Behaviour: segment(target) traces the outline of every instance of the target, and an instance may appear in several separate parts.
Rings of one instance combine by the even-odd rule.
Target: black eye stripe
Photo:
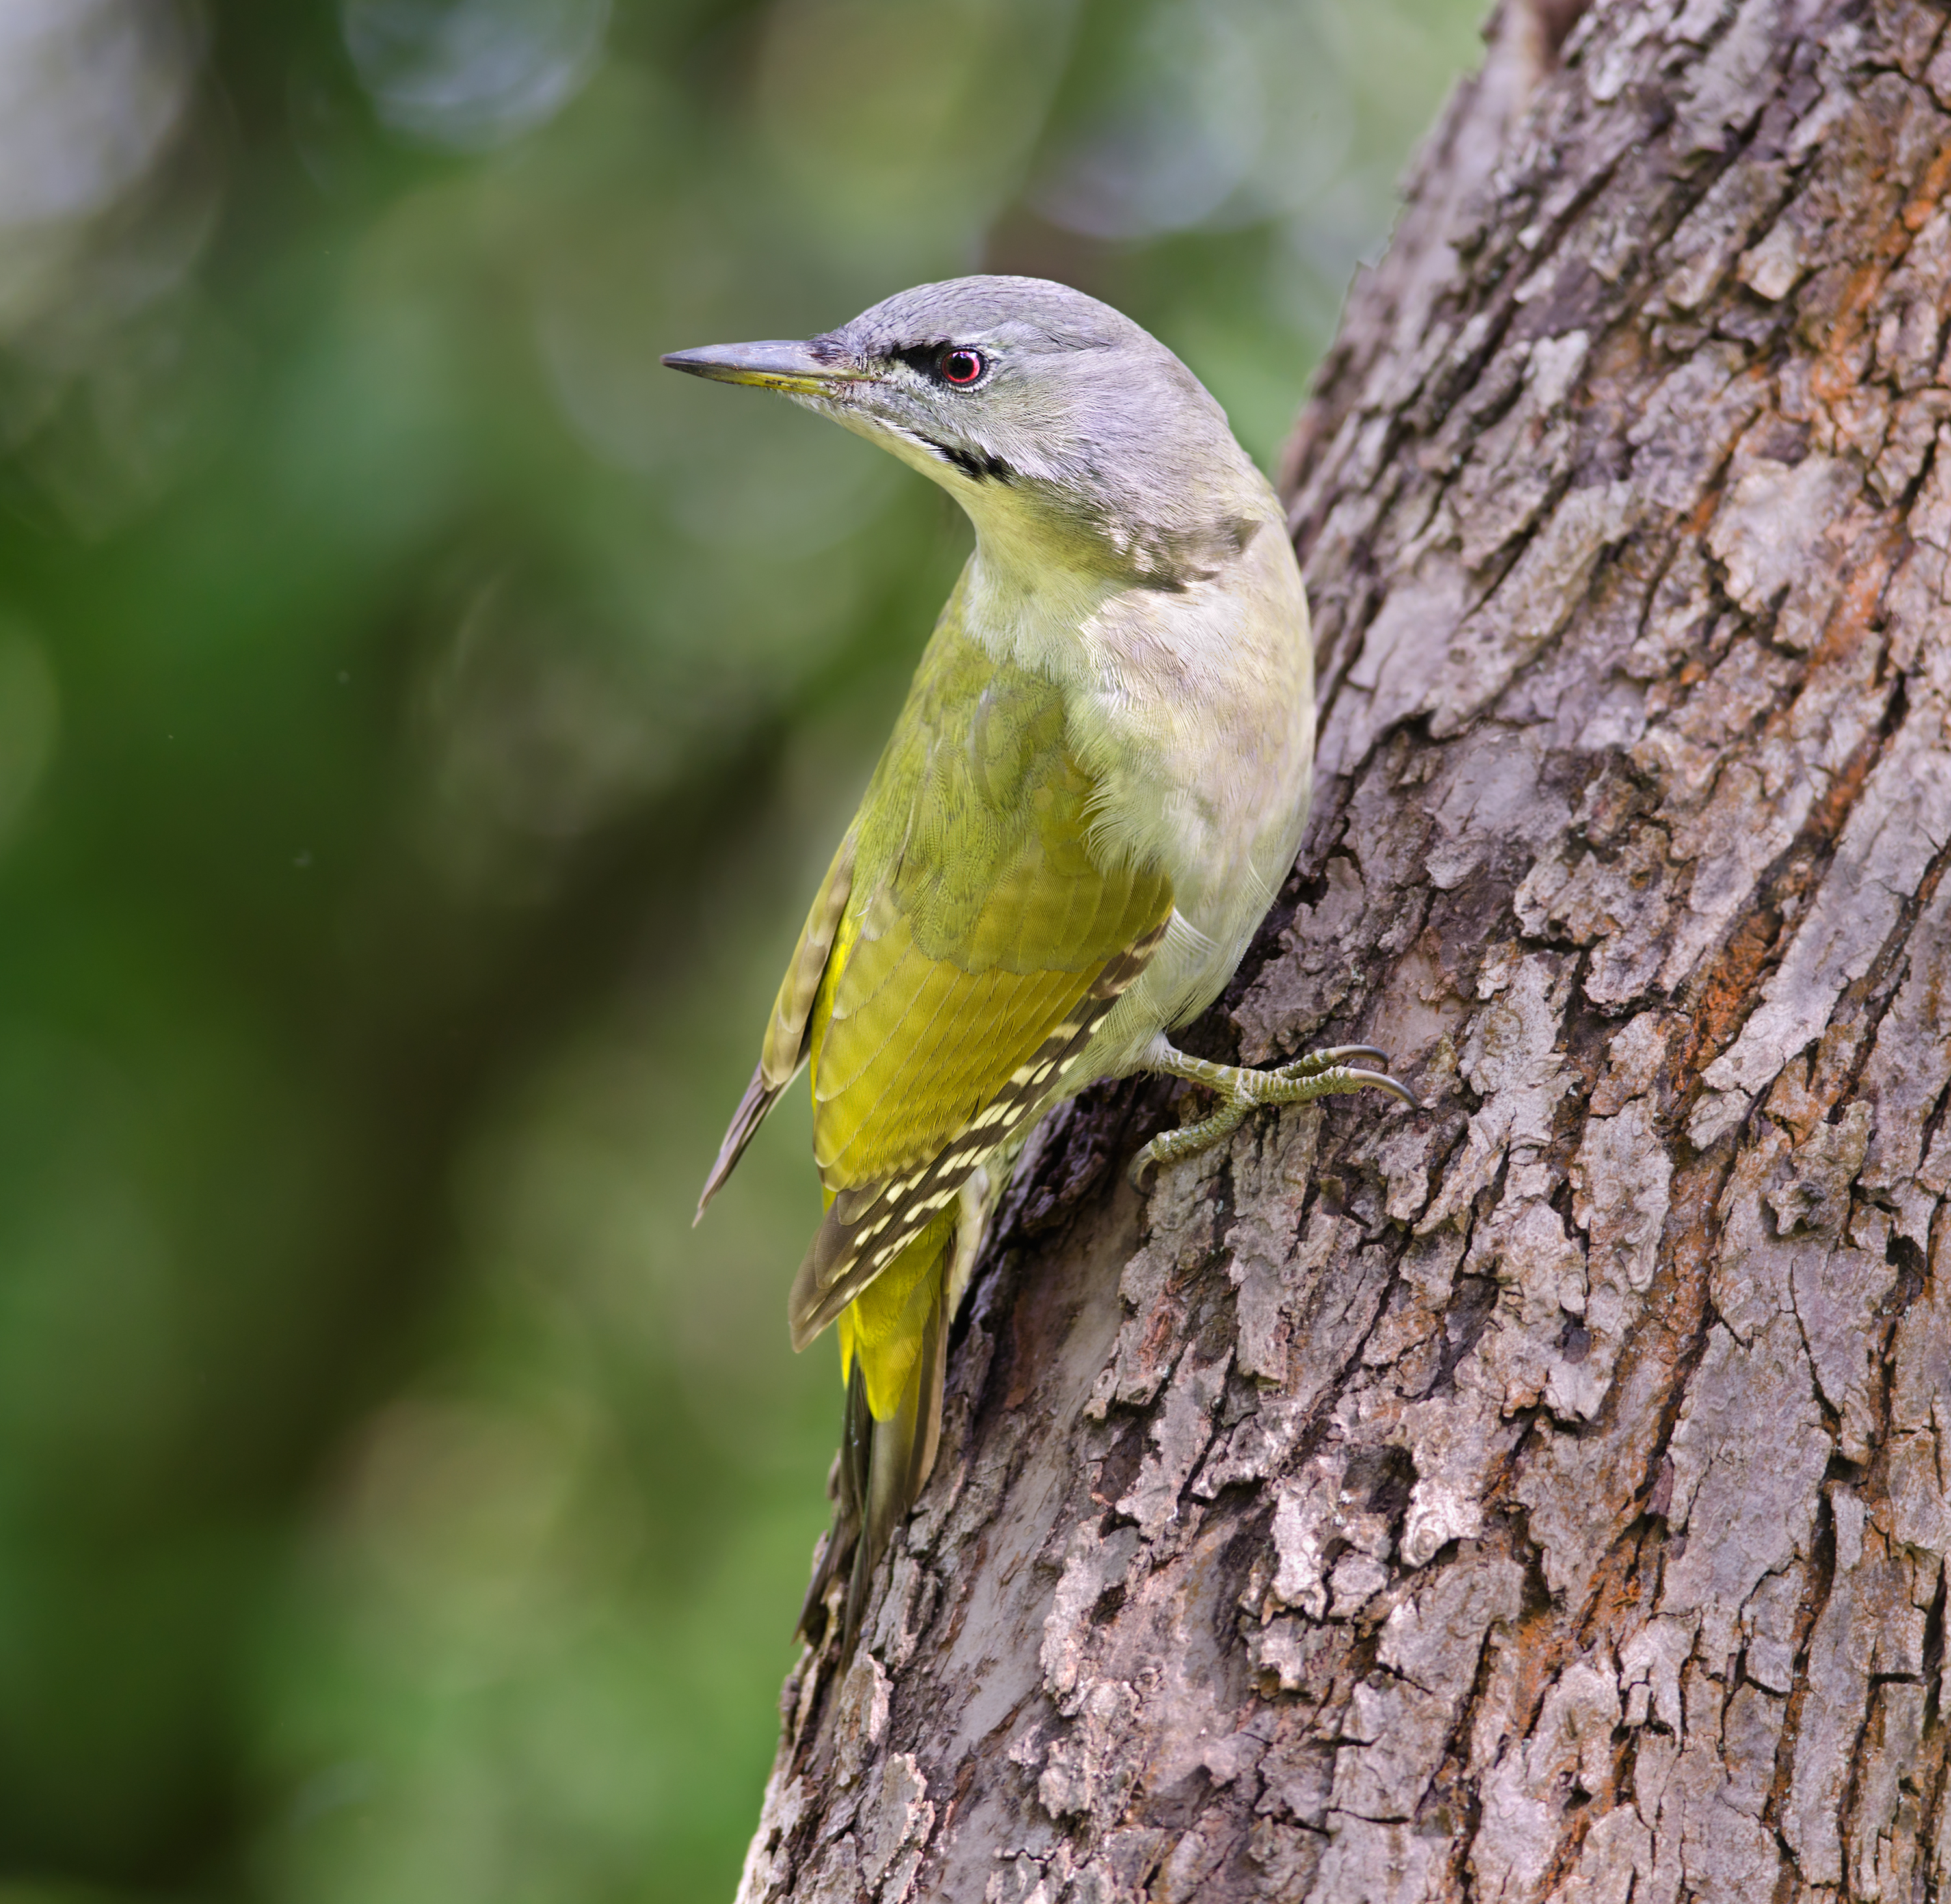
[[[889,352],[891,359],[901,362],[934,383],[953,388],[967,388],[979,380],[988,367],[988,359],[976,349],[938,340],[930,343],[914,345]],[[966,366],[966,374],[956,374]]]

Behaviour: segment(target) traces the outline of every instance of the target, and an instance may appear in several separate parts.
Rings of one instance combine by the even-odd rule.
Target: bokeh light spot
[[[342,19],[347,48],[382,118],[392,129],[427,142],[465,152],[501,145],[547,123],[582,89],[600,59],[609,13],[608,0],[342,0]]]

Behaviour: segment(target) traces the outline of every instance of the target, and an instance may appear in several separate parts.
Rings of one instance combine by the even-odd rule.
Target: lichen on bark
[[[1941,1676],[1951,1505],[1951,34],[1926,0],[1602,0],[1587,10],[1508,5],[1421,163],[1391,251],[1356,286],[1285,474],[1316,611],[1324,715],[1318,802],[1296,873],[1226,999],[1194,1036],[1252,1062],[1353,1036],[1387,1046],[1430,1108],[1351,1100],[1266,1116],[1137,1198],[1119,1166],[1175,1108],[1157,1086],[1095,1092],[1040,1132],[1005,1202],[955,1340],[939,1469],[882,1574],[859,1655],[802,1659],[741,1897],[766,1899],[1483,1900],[1936,1897],[1951,1874]]]

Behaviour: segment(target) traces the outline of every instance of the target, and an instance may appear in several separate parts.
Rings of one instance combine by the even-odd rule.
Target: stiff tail
[[[857,1361],[852,1368],[846,1392],[841,1442],[836,1462],[834,1520],[800,1610],[795,1632],[808,1643],[816,1646],[824,1630],[826,1599],[832,1584],[859,1546],[863,1504],[868,1496],[874,1426],[866,1398],[863,1368]]]
[[[833,1526],[801,1611],[798,1633],[816,1646],[825,1630],[824,1608],[832,1584],[851,1562],[842,1620],[841,1659],[851,1656],[876,1569],[904,1517],[919,1496],[932,1470],[939,1443],[947,1331],[948,1269],[954,1253],[951,1243],[938,1249],[926,1273],[928,1290],[917,1348],[891,1414],[877,1419],[869,1408],[864,1353],[855,1354],[848,1387]]]

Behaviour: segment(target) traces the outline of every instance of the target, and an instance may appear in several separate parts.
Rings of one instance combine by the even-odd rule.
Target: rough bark
[[[1922,0],[1606,0],[1576,20],[1512,11],[1430,147],[1392,252],[1356,292],[1289,462],[1294,523],[1316,605],[1325,717],[1317,808],[1294,879],[1205,1039],[1253,1061],[1355,1036],[1387,1046],[1431,1103],[1420,1117],[1375,1098],[1268,1116],[1138,1199],[1120,1166],[1167,1104],[1155,1088],[1097,1094],[1041,1133],[1006,1205],[955,1343],[941,1463],[888,1565],[851,1668],[810,1655],[786,1690],[785,1737],[741,1894],[746,1899],[1562,1900],[1937,1897],[1951,1862],[1940,1680],[1951,1507],[1951,382],[1940,358],[1951,282],[1951,35]]]

